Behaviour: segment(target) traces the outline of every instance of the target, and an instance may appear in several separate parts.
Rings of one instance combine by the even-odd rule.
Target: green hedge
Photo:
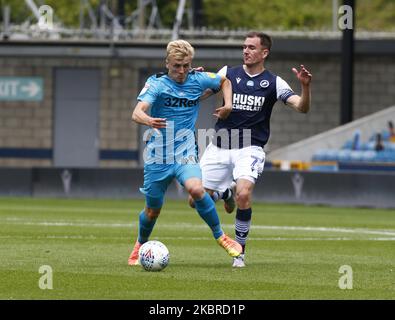
[[[332,0],[203,0],[205,14],[204,25],[213,29],[250,29],[283,30],[332,30]],[[395,31],[395,0],[356,0],[356,30],[381,31]],[[67,26],[79,27],[79,20],[80,0],[50,0],[42,1],[36,0],[36,4],[44,3],[50,5],[54,10],[56,16]],[[29,16],[33,21],[35,20],[23,0],[0,0],[3,7],[6,3],[11,6],[12,22],[24,22]],[[157,0],[160,11],[161,20],[165,26],[171,28],[173,24],[178,1],[174,0]],[[130,15],[137,6],[137,0],[128,0],[126,6],[126,14]],[[96,8],[101,0],[89,0],[92,7]],[[107,0],[108,5],[116,8],[116,0]],[[185,27],[187,20],[185,15],[184,20]],[[89,20],[86,13],[85,21]],[[343,0],[338,0],[340,6]],[[151,11],[147,10],[147,17]]]

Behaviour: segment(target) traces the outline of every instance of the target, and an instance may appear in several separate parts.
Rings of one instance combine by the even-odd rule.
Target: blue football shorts
[[[145,195],[146,201],[146,206],[149,208],[157,209],[163,206],[165,192],[174,178],[183,186],[185,181],[191,178],[197,178],[202,179],[201,170],[199,164],[182,164],[177,163],[173,164],[156,164],[146,165],[144,168],[144,186],[139,190]]]

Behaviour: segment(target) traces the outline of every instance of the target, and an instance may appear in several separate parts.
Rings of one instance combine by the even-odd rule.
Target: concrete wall
[[[106,44],[46,43],[18,43],[0,42],[0,76],[39,76],[44,78],[44,100],[40,102],[8,102],[0,101],[0,167],[43,167],[52,166],[54,91],[54,70],[59,67],[82,68],[91,67],[100,69],[101,73],[100,130],[99,147],[102,152],[115,151],[112,157],[100,156],[100,167],[135,167],[139,165],[138,150],[141,142],[137,125],[131,122],[130,115],[140,89],[139,84],[139,73],[163,67],[163,62],[165,43],[153,44],[142,43],[124,44],[114,48]],[[305,115],[294,112],[279,102],[273,110],[271,129],[272,134],[266,149],[270,151],[338,126],[340,117],[340,49],[338,40],[291,40],[283,39],[274,43],[272,53],[267,68],[284,78],[297,93],[301,89],[290,68],[304,64],[313,72],[311,113]],[[395,100],[395,41],[377,41],[357,42],[355,62],[354,118],[356,119],[393,105]],[[241,63],[241,54],[240,43],[195,44],[196,50],[195,66],[204,65],[207,71],[217,70],[224,64],[235,65]],[[207,117],[211,117],[211,113],[207,111]],[[126,157],[121,155],[128,153]]]
[[[395,199],[392,194],[395,189],[395,174],[390,172],[369,172],[365,173],[357,172],[335,172],[337,173],[292,171],[285,172],[266,169],[254,188],[254,200],[279,203],[318,204],[337,206],[395,208]],[[0,172],[0,196],[66,197],[99,198],[135,198],[144,199],[139,190],[143,183],[143,169],[66,169],[61,168],[7,169],[2,168]],[[173,182],[168,189],[166,197],[174,199],[184,199],[187,207],[187,194]],[[62,177],[67,170],[69,177],[68,183]]]
[[[136,97],[136,93],[140,90],[137,86],[139,68],[148,66],[147,61],[99,58],[95,59],[85,58],[31,58],[27,60],[21,57],[2,58],[1,76],[40,76],[44,78],[44,99],[43,103],[33,102],[0,102],[0,116],[1,120],[0,137],[0,148],[16,148],[51,149],[53,141],[53,109],[54,68],[61,67],[77,68],[86,67],[100,68],[101,72],[100,100],[100,150],[137,150],[139,144],[137,134],[137,125],[131,121],[131,105]],[[51,159],[0,158],[0,166],[52,166]],[[126,161],[122,160],[106,160],[102,159],[99,165],[105,167],[128,166],[137,166],[137,160]]]

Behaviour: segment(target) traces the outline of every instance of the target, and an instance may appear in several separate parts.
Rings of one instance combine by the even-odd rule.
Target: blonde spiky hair
[[[188,42],[184,40],[176,40],[169,42],[167,46],[167,53],[166,62],[170,56],[174,57],[176,59],[183,59],[188,56],[194,57],[194,49],[189,42]]]

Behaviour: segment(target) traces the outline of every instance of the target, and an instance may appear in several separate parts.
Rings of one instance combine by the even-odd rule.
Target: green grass
[[[259,204],[254,205],[253,221],[247,252],[246,269],[231,269],[231,260],[213,239],[208,228],[194,211],[188,207],[186,201],[167,201],[151,238],[164,242],[171,252],[170,264],[163,272],[145,272],[140,266],[128,267],[127,260],[137,233],[137,216],[144,204],[140,200],[82,200],[14,198],[0,198],[0,299],[145,299],[149,300],[172,299],[196,300],[201,299],[239,299],[395,299],[395,212],[388,210],[358,209],[315,206]],[[353,290],[341,290],[337,284],[342,275],[338,271],[341,265],[350,265],[353,271]],[[43,265],[50,265],[53,271],[53,290],[40,290],[38,283],[41,275],[38,270]],[[218,204],[221,219],[225,231],[233,236],[233,215],[226,215]]]

